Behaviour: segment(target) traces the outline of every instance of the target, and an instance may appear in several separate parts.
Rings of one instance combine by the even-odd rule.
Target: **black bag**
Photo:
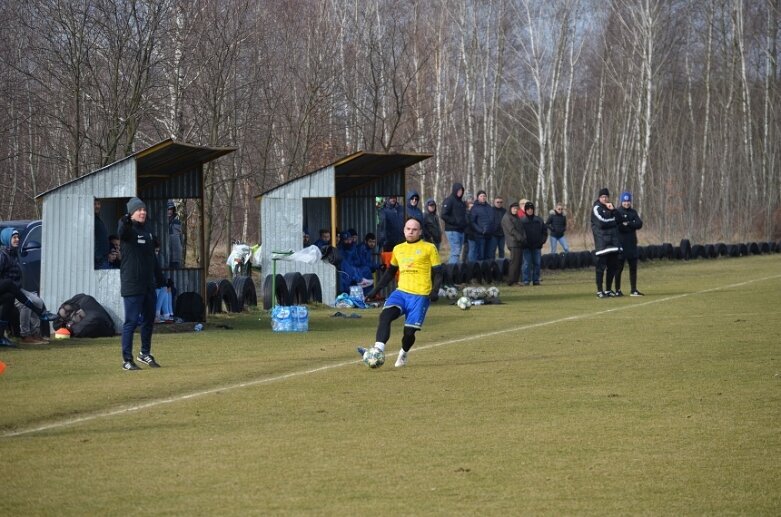
[[[174,312],[176,316],[187,322],[198,322],[205,321],[205,305],[202,297],[197,292],[184,292],[177,296]]]
[[[52,324],[55,330],[65,327],[69,329],[72,337],[92,337],[110,337],[115,335],[115,329],[113,321],[109,314],[96,299],[89,295],[81,293],[76,295],[62,304],[58,310],[57,317]]]

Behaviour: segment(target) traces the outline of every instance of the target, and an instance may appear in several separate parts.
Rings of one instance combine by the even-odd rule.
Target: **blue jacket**
[[[493,236],[495,229],[495,223],[494,210],[492,206],[486,202],[486,203],[475,202],[470,213],[470,218],[474,232],[477,237],[489,237]]]
[[[391,206],[387,200],[379,212],[379,242],[383,249],[388,248],[392,249],[396,245],[404,241],[404,236],[403,231],[404,223],[403,208],[397,203]]]

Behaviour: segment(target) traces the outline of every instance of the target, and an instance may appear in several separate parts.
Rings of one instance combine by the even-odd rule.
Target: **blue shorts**
[[[428,296],[411,294],[401,291],[397,289],[390,294],[385,303],[383,308],[394,307],[398,307],[405,316],[405,326],[413,327],[417,329],[421,328],[430,304]]]

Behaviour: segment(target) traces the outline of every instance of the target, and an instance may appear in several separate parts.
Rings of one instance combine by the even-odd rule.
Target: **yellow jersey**
[[[439,255],[434,245],[421,239],[414,243],[405,242],[394,246],[391,264],[399,268],[398,290],[411,294],[428,296],[432,289],[431,271],[433,267],[441,265]]]

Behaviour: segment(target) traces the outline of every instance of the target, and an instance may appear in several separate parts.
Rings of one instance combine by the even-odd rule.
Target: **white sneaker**
[[[407,357],[408,353],[403,351],[400,351],[397,359],[395,363],[395,367],[402,367],[406,366],[407,362]]]

